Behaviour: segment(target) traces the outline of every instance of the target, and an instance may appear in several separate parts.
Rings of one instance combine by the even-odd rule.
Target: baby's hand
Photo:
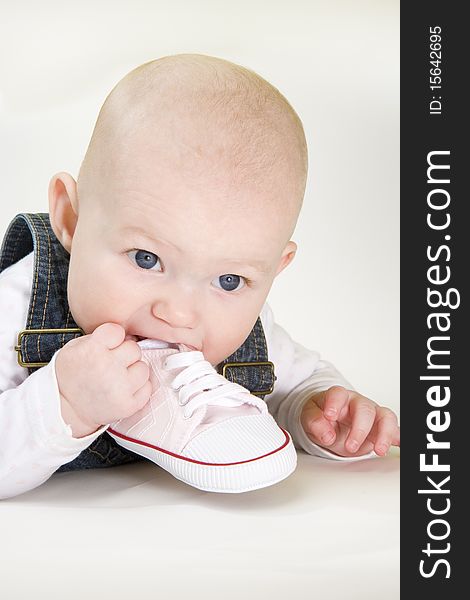
[[[400,446],[400,430],[395,413],[389,409],[378,405],[374,402],[358,393],[346,389],[340,386],[334,386],[327,390],[318,393],[311,397],[302,410],[301,419],[302,426],[308,437],[316,444],[324,447],[338,455],[347,457],[364,455],[374,450],[377,455],[384,456],[391,445]]]
[[[135,341],[125,339],[126,332],[119,324],[105,323],[94,330],[92,334],[82,336],[67,343],[57,354],[55,366],[61,401],[61,410],[64,421],[71,426],[73,437],[83,437],[92,433],[104,425],[129,416],[141,409],[150,398],[152,388],[149,378],[149,366],[140,360],[142,355],[141,349]]]

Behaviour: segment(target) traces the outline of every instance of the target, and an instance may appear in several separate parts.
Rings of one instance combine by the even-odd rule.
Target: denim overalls
[[[21,213],[14,218],[7,229],[0,252],[0,272],[34,250],[34,273],[27,322],[23,331],[18,334],[18,363],[28,369],[29,374],[48,363],[56,352],[72,339],[83,335],[83,331],[75,323],[70,311],[67,298],[67,281],[70,256],[60,243],[52,230],[48,213]],[[273,364],[268,361],[266,342],[260,318],[258,318],[252,331],[239,349],[217,366],[217,370],[229,380],[241,385],[262,398],[273,390],[275,378]],[[140,456],[121,447],[105,431],[72,461],[60,467],[59,471],[106,467],[143,460]]]

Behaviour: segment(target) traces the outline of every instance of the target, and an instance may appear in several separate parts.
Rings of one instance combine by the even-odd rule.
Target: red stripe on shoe
[[[151,448],[158,451],[182,460],[197,464],[209,466],[229,466],[247,463],[262,459],[263,458],[272,455],[286,447],[289,443],[289,436],[284,429],[280,428],[286,438],[284,443],[276,449],[264,455],[244,461],[229,463],[209,463],[203,462],[180,455],[173,453],[170,451],[160,448],[149,443],[132,438],[118,432],[110,428],[107,431],[120,438],[133,443]]]

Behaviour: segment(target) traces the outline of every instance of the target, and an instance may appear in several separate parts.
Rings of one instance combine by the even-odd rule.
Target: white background
[[[321,353],[324,358],[332,361],[360,393],[398,411],[399,383],[399,232],[399,8],[397,0],[367,0],[215,1],[110,0],[69,2],[47,0],[13,3],[2,9],[0,44],[0,154],[2,173],[0,180],[0,235],[16,212],[47,212],[47,185],[52,174],[65,169],[76,178],[101,104],[114,85],[131,69],[144,62],[170,53],[189,52],[212,54],[248,66],[270,81],[286,96],[303,120],[310,150],[310,173],[303,210],[293,238],[300,247],[295,260],[276,280],[269,298],[277,321],[300,343]]]
[[[197,0],[60,0],[1,3],[0,27],[0,237],[17,212],[48,212],[47,189],[50,176],[63,169],[76,177],[101,104],[117,81],[139,64],[167,54],[194,52],[216,55],[251,68],[274,84],[287,97],[303,120],[310,149],[310,174],[303,211],[293,239],[300,245],[295,261],[276,281],[269,298],[277,319],[301,344],[319,351],[336,365],[360,392],[398,411],[399,375],[399,229],[399,0]],[[182,484],[150,463],[97,471],[59,474],[29,493],[0,503],[0,519],[4,532],[0,553],[0,578],[7,600],[40,598],[77,600],[97,595],[102,599],[213,598],[299,599],[308,597],[397,600],[398,596],[398,456],[393,450],[387,458],[349,463],[322,460],[300,453],[297,472],[276,486],[242,495],[208,494]]]

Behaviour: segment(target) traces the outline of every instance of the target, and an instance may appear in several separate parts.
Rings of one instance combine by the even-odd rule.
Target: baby
[[[103,104],[77,180],[64,171],[53,176],[49,188],[49,215],[37,215],[26,228],[20,218],[11,224],[0,258],[0,498],[10,497],[40,485],[58,470],[110,466],[138,459],[105,433],[108,424],[130,417],[147,406],[152,393],[149,366],[142,358],[141,338],[159,340],[200,352],[219,372],[258,326],[263,332],[270,361],[274,364],[276,379],[273,391],[264,390],[270,414],[292,435],[295,445],[309,453],[344,461],[386,454],[391,445],[400,445],[396,414],[356,392],[334,367],[294,341],[275,321],[266,300],[275,277],[293,261],[297,247],[291,239],[301,209],[307,174],[307,149],[301,121],[286,99],[270,84],[250,70],[218,58],[189,54],[170,56],[139,66],[116,85]],[[66,330],[19,339],[19,364],[15,354],[18,332],[25,328]]]

